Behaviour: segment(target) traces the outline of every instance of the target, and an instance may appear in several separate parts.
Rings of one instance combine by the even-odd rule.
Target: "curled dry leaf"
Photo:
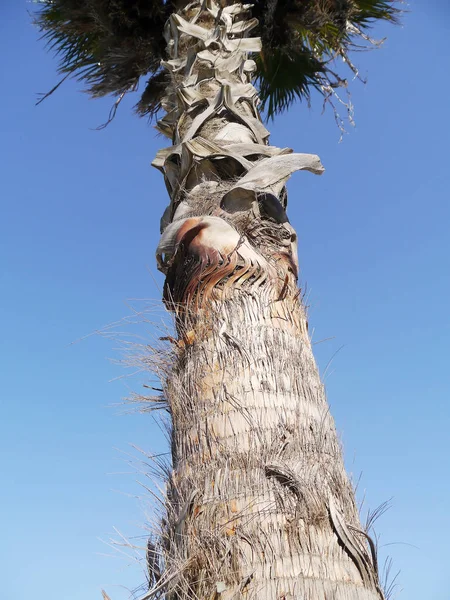
[[[212,264],[225,260],[235,252],[245,261],[265,268],[269,268],[267,261],[228,223],[219,217],[208,216],[181,219],[172,223],[166,228],[161,237],[156,253],[158,268],[165,273],[173,261],[181,244],[185,247],[188,253],[206,264]]]

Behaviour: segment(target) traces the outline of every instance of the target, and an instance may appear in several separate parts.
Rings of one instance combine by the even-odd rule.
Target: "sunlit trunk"
[[[158,127],[174,144],[159,153],[154,163],[164,174],[171,201],[162,221],[163,232],[157,255],[160,267],[166,274],[165,303],[175,314],[178,338],[174,343],[177,358],[165,387],[173,424],[172,439],[173,473],[168,483],[167,508],[160,542],[150,552],[153,587],[147,597],[211,600],[215,599],[378,600],[384,597],[379,587],[375,553],[360,523],[351,484],[345,472],[339,442],[311,350],[306,317],[297,286],[297,237],[286,216],[286,180],[296,170],[324,171],[317,157],[268,146],[268,132],[259,119],[257,94],[251,82],[255,64],[247,55],[260,51],[260,40],[248,36],[255,25],[246,5],[209,2],[201,5],[195,2],[171,17],[166,33],[168,43],[166,115]]]

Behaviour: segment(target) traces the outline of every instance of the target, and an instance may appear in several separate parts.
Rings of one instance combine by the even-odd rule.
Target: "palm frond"
[[[398,2],[386,0],[266,0],[255,4],[254,13],[259,20],[265,61],[259,61],[258,78],[262,93],[263,105],[269,117],[286,109],[297,98],[309,100],[311,89],[317,89],[327,101],[330,97],[330,90],[346,85],[345,75],[338,75],[339,63],[346,65],[357,75],[357,68],[353,65],[350,55],[353,50],[370,49],[378,44],[368,36],[368,30],[379,21],[397,23],[400,15]],[[265,65],[274,65],[278,63],[292,72],[281,74],[279,68],[275,78],[273,68],[264,68]]]
[[[165,86],[165,78],[160,69],[160,62],[165,56],[164,26],[170,14],[181,6],[177,0],[37,0],[38,8],[33,18],[49,48],[59,60],[58,70],[62,76],[73,76],[84,83],[86,91],[94,97],[110,95],[118,97],[137,87],[141,77],[150,77],[136,107],[138,114],[154,117],[160,108]],[[343,85],[345,78],[337,73],[340,62],[357,74],[350,57],[351,51],[375,46],[368,33],[371,27],[381,21],[397,23],[400,13],[397,3],[402,0],[254,0],[253,12],[259,21],[259,31],[263,44],[263,54],[257,58],[257,78],[266,115],[270,117],[288,108],[297,99],[309,100],[312,90],[317,90],[326,98],[330,98],[330,90]]]
[[[150,78],[146,83],[144,90],[135,108],[138,115],[143,116],[147,116],[153,119],[161,109],[161,100],[166,91],[168,85],[170,81],[170,76],[166,71],[162,70],[150,77]]]
[[[257,69],[257,83],[260,93],[260,97],[268,118],[273,118],[275,114],[280,113],[288,109],[296,99],[309,101],[311,87],[316,87],[316,82],[318,75],[324,72],[323,65],[314,57],[309,49],[300,47],[301,48],[280,48],[267,52],[263,51],[256,59]]]
[[[144,0],[41,0],[34,21],[42,33],[48,49],[55,54],[59,62],[58,69],[61,74],[70,74],[85,83],[87,92],[96,97],[110,95],[119,95],[135,87],[141,77],[148,74],[155,75],[160,68],[160,61],[165,51],[165,42],[162,34],[165,23],[173,8],[170,2],[155,0],[148,2]]]

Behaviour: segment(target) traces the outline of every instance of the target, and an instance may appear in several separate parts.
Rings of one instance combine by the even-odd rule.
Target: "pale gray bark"
[[[173,471],[168,486],[167,511],[158,548],[152,548],[152,562],[158,563],[153,588],[146,597],[211,600],[215,599],[382,600],[375,560],[360,523],[351,484],[345,472],[339,442],[311,350],[305,311],[299,298],[296,235],[286,216],[285,182],[295,170],[324,171],[318,158],[268,146],[268,132],[259,119],[257,94],[251,82],[255,64],[247,53],[260,51],[260,39],[248,37],[255,24],[246,5],[208,2],[194,2],[171,18],[166,31],[169,58],[164,64],[171,77],[163,107],[168,111],[158,128],[172,139],[173,146],[159,152],[153,164],[163,172],[171,200],[161,223],[162,235],[157,254],[159,267],[166,273],[165,303],[175,314],[178,333],[175,362],[165,388],[173,423],[172,438]]]

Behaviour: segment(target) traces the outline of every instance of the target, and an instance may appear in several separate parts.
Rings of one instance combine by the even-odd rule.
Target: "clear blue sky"
[[[159,218],[167,200],[161,176],[149,164],[164,141],[125,104],[113,124],[100,133],[91,129],[105,121],[111,101],[93,101],[78,92],[79,84],[69,82],[37,109],[34,105],[36,93],[47,91],[56,81],[54,60],[44,52],[26,14],[31,5],[21,0],[2,0],[1,179],[1,366],[2,416],[0,426],[1,464],[2,600],[100,600],[103,586],[114,600],[128,599],[128,590],[142,582],[141,572],[100,542],[117,529],[130,536],[141,535],[147,507],[134,496],[142,494],[136,480],[141,479],[126,462],[131,442],[153,453],[166,450],[163,435],[149,416],[123,415],[117,406],[129,386],[139,388],[140,381],[113,380],[124,372],[108,358],[118,358],[115,342],[94,336],[71,346],[73,341],[129,314],[127,298],[158,298],[161,280],[153,264]],[[402,28],[382,30],[390,36],[382,50],[356,57],[363,73],[369,73],[368,86],[352,85],[357,125],[341,144],[330,113],[322,116],[319,100],[310,111],[302,104],[272,123],[272,143],[319,154],[328,170],[322,178],[300,173],[290,183],[290,217],[299,234],[302,280],[309,288],[314,341],[333,338],[314,347],[322,370],[340,347],[326,378],[329,400],[345,445],[348,468],[358,477],[370,508],[393,496],[393,507],[378,523],[382,556],[392,554],[405,600],[449,600],[448,570],[448,536],[450,532],[450,428],[449,307],[450,287],[449,56],[450,12],[445,2],[413,1]]]

